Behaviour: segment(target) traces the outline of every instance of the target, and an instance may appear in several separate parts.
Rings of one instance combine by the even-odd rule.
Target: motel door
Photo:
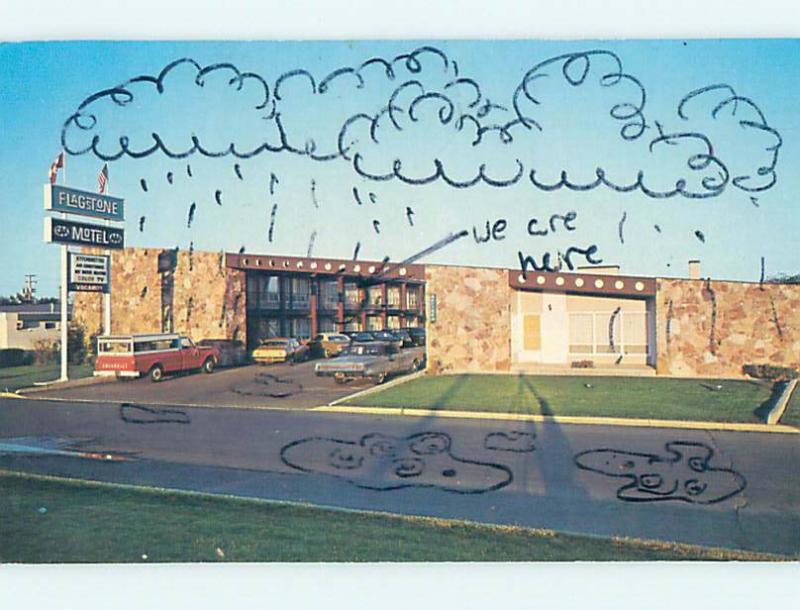
[[[512,348],[515,361],[521,363],[541,363],[566,364],[568,360],[568,319],[565,294],[552,294],[518,291],[516,295],[517,301],[512,320]]]

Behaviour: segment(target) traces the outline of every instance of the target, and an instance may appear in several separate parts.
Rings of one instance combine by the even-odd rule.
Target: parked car
[[[350,379],[369,378],[381,385],[389,375],[416,371],[421,365],[423,356],[419,350],[400,350],[391,343],[372,341],[373,342],[354,343],[348,348],[336,359],[317,363],[315,367],[315,374],[319,376],[332,376],[337,383],[344,383]]]
[[[414,346],[414,340],[406,329],[397,329],[389,332],[403,342],[402,343],[401,347],[405,348]]]
[[[94,376],[115,376],[119,378],[134,378],[147,375],[154,382],[162,381],[164,374],[201,370],[206,373],[211,373],[220,361],[220,350],[213,346],[196,346],[189,337],[174,334],[152,334],[148,335],[118,335],[97,337],[97,358],[95,364]]]
[[[351,339],[347,335],[336,333],[322,333],[317,335],[309,342],[309,347],[312,355],[326,358],[338,355],[343,350],[350,345]]]
[[[309,350],[308,345],[301,344],[297,339],[291,338],[271,338],[263,341],[258,347],[253,350],[252,355],[253,361],[258,363],[295,362],[306,360],[309,358]]]
[[[245,346],[243,342],[238,340],[216,339],[204,339],[198,342],[198,346],[203,347],[214,347],[218,349],[220,353],[220,358],[217,367],[241,366],[247,362],[247,354]]]
[[[426,340],[426,332],[424,328],[408,328],[406,329],[414,341],[414,345],[419,346],[425,346]]]
[[[352,342],[370,342],[375,340],[371,332],[361,331],[348,331],[346,334],[349,336]]]
[[[399,349],[402,345],[403,342],[401,338],[388,331],[374,331],[370,334],[372,334],[373,338],[377,341],[387,342],[392,344]]]

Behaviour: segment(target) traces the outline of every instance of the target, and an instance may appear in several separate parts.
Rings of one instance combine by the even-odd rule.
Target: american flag
[[[63,168],[64,164],[64,153],[62,150],[59,154],[53,163],[51,164],[49,172],[49,180],[51,184],[55,184],[57,177],[57,173],[59,168]]]
[[[98,189],[100,194],[104,194],[107,185],[108,177],[108,168],[106,163],[104,165],[100,172],[98,176]]]

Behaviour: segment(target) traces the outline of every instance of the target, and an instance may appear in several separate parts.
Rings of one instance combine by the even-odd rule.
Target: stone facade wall
[[[800,285],[763,284],[698,280],[678,280],[658,279],[656,302],[657,373],[686,376],[740,376],[744,364],[767,364],[800,368]]]
[[[429,307],[427,314],[427,360],[431,372],[440,373],[469,371],[474,372],[506,372],[510,370],[511,358],[510,338],[511,334],[510,314],[511,296],[507,270],[435,266],[428,265],[426,269],[426,297],[429,303],[431,295],[436,295],[437,304],[436,321],[431,323]]]
[[[180,251],[178,255],[178,259],[174,277],[173,312],[174,332],[190,336],[195,342],[204,338],[231,339],[237,334],[237,338],[244,340],[246,332],[246,311],[245,272],[224,267],[221,253],[205,252],[188,252]]]
[[[241,271],[225,268],[222,253],[180,251],[175,269],[172,308],[174,332],[187,335],[196,341],[205,338],[244,339],[246,314],[245,274]],[[161,333],[162,311],[162,278],[158,270],[158,256],[162,249],[127,248],[112,254],[112,332],[118,334]],[[76,293],[74,300],[74,321],[85,326],[87,337],[100,333],[102,329],[103,295],[90,293]]]

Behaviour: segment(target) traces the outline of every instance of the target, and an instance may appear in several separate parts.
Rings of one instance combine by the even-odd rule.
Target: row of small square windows
[[[623,290],[625,287],[625,283],[621,280],[616,280],[613,285],[616,290]],[[535,282],[540,285],[546,284],[547,280],[545,276],[540,275],[535,277]],[[578,276],[574,281],[574,285],[579,288],[583,287],[585,283],[584,279]],[[605,285],[605,280],[598,278],[594,282],[595,288],[602,289]],[[637,281],[634,285],[634,289],[637,291],[643,291],[645,287],[643,282]],[[561,276],[557,276],[554,283],[558,286],[563,286],[565,283],[565,278]],[[518,277],[519,283],[526,283],[526,279],[521,273]]]
[[[361,272],[361,264],[356,264],[352,266],[351,271],[355,273]],[[404,276],[407,274],[407,270],[404,266],[398,269],[398,275]],[[347,265],[341,263],[336,270],[339,272],[343,272],[347,270]],[[325,271],[332,271],[333,267],[331,263],[325,263],[323,267]],[[318,262],[312,261],[309,265],[310,269],[314,270],[318,268]],[[377,269],[374,265],[370,265],[367,270],[370,274],[375,273]],[[305,266],[303,261],[296,262],[296,268],[301,269]],[[289,261],[285,260],[281,264],[285,269],[290,267]],[[255,266],[262,266],[262,259],[255,259]],[[268,264],[271,268],[275,266],[275,261],[270,259]],[[242,262],[246,266],[250,264],[249,259],[244,258]],[[387,267],[383,267],[380,271],[385,271]]]

